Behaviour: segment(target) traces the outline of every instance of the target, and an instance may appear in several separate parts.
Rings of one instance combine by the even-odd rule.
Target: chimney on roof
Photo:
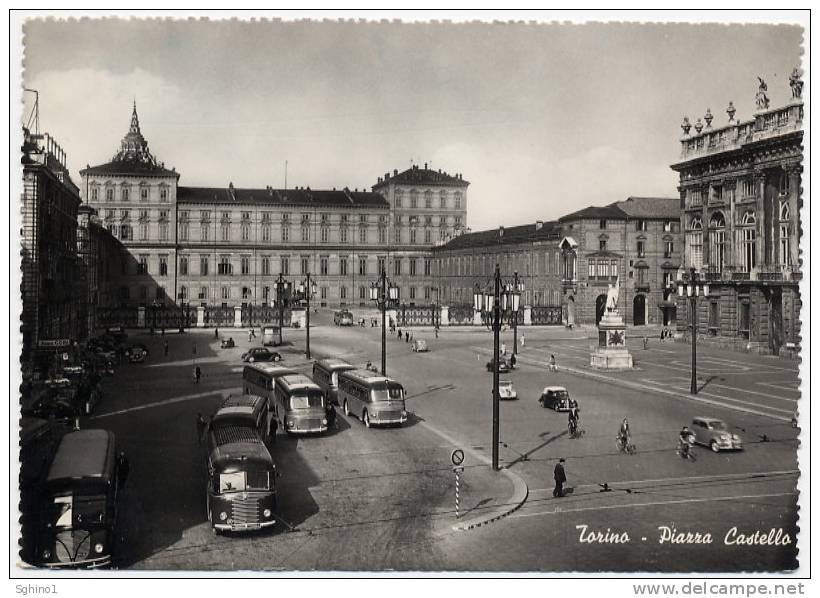
[[[384,176],[384,180],[386,181],[388,180],[390,175],[389,176],[389,172],[386,172]]]
[[[424,169],[427,170],[428,168],[428,163],[424,163]]]
[[[382,182],[382,178],[380,177],[378,177],[377,182],[380,183]]]
[[[398,173],[397,169],[394,169],[393,174],[395,177]]]
[[[537,230],[541,230],[543,227],[543,221],[539,220],[537,220],[535,224],[535,229]]]
[[[503,238],[504,232],[504,227],[500,225],[498,233],[499,238]]]

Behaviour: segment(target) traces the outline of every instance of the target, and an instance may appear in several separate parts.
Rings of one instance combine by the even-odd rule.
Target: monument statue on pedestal
[[[617,312],[618,310],[617,306],[618,302],[619,292],[619,275],[614,284],[610,284],[608,287],[606,302],[606,308],[607,312]]]
[[[608,286],[606,297],[605,312],[598,325],[599,331],[599,341],[598,346],[593,348],[591,354],[591,367],[602,369],[631,369],[633,365],[632,357],[626,346],[626,336],[625,323],[618,311],[619,287],[619,277],[617,277],[615,283]]]

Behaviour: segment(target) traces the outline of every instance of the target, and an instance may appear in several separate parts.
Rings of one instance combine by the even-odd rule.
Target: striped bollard
[[[460,518],[460,475],[463,471],[464,468],[461,466],[454,466],[453,470],[455,473],[455,498],[456,514],[456,518]]]

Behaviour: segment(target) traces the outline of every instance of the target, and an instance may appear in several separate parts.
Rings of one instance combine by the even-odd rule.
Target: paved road
[[[248,347],[246,334],[236,333],[237,349],[219,350],[211,331],[169,336],[170,356],[161,356],[159,336],[148,340],[156,345],[148,364],[123,366],[109,384],[106,401],[89,425],[108,427],[117,433],[131,455],[130,512],[126,527],[125,566],[144,568],[185,568],[583,570],[742,570],[793,567],[795,546],[723,547],[724,535],[735,524],[742,532],[781,527],[795,538],[796,433],[789,424],[797,393],[796,362],[702,349],[703,403],[687,399],[688,345],[668,343],[644,350],[632,342],[638,370],[601,380],[566,371],[548,374],[543,363],[554,352],[560,366],[583,372],[587,363],[588,340],[554,329],[528,329],[518,371],[511,375],[521,400],[501,404],[502,464],[527,482],[531,493],[524,507],[510,517],[479,530],[453,533],[452,479],[448,457],[454,444],[470,450],[464,479],[467,504],[478,513],[488,501],[509,496],[512,488],[501,476],[488,475],[485,459],[490,455],[491,376],[484,367],[492,337],[485,329],[445,329],[437,340],[430,331],[413,330],[431,344],[431,353],[412,354],[407,343],[388,337],[388,370],[407,387],[411,422],[402,429],[367,430],[355,418],[338,417],[338,429],[323,438],[280,439],[274,451],[283,476],[280,481],[282,527],[271,533],[231,537],[214,536],[204,518],[204,455],[195,438],[195,414],[212,412],[225,394],[239,389],[239,354]],[[326,312],[312,317],[312,357],[335,355],[360,364],[380,361],[379,328],[334,328]],[[681,461],[674,453],[676,435],[682,424],[701,414],[719,416],[746,438],[747,450],[734,455],[698,450],[698,462]],[[566,416],[541,409],[536,400],[544,384],[564,384],[581,404],[584,438],[572,440],[566,435]],[[659,525],[713,534],[712,545],[658,544]],[[639,453],[632,456],[616,454],[613,437],[623,416],[629,416]],[[572,494],[562,499],[552,499],[552,467],[558,457],[565,457]],[[628,532],[631,542],[621,545],[581,543],[579,524],[589,531]],[[302,354],[305,331],[288,331],[294,346],[284,349],[286,364],[310,368]],[[200,386],[192,382],[192,344],[205,375]],[[656,392],[680,389],[681,398]],[[598,492],[605,481],[614,491]],[[511,349],[512,334],[503,339]],[[633,387],[616,385],[626,379]]]

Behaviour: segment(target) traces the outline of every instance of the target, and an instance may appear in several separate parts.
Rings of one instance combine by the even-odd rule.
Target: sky
[[[406,169],[413,163],[462,175],[469,182],[467,227],[477,230],[554,219],[588,205],[603,205],[632,196],[677,197],[677,178],[669,166],[679,157],[682,116],[694,121],[710,108],[717,126],[729,120],[724,110],[732,100],[739,119],[751,118],[759,75],[766,80],[773,106],[789,100],[788,75],[802,60],[803,28],[792,25],[433,23],[306,21],[249,21],[84,19],[80,20],[28,20],[24,25],[24,86],[39,90],[40,130],[49,132],[66,151],[73,179],[80,184],[79,169],[111,160],[130,124],[132,104],[136,100],[142,131],[157,159],[181,173],[180,186],[284,187],[287,160],[287,186],[370,188],[383,173]],[[28,112],[31,94],[23,94]]]

